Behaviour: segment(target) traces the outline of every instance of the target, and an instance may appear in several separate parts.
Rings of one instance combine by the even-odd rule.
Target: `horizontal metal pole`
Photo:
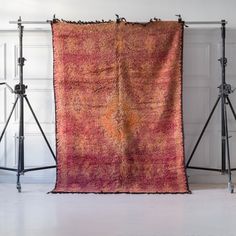
[[[17,169],[13,168],[4,167],[0,167],[0,169],[4,170],[17,172]]]
[[[221,169],[209,168],[201,167],[189,166],[185,168],[188,169],[188,168],[191,169],[203,170],[212,171],[222,172],[222,170]],[[229,170],[233,171],[236,171],[236,168],[232,168]],[[226,169],[225,172],[226,174],[228,171],[228,169]]]
[[[50,166],[38,167],[26,169],[22,171],[23,173],[31,171],[44,170],[45,169],[56,168],[56,165],[52,165],[54,166]]]
[[[212,24],[222,24],[222,21],[185,21],[183,22],[187,25],[194,24],[209,24],[207,25]],[[223,22],[226,24],[229,22],[225,21]]]
[[[201,167],[187,166],[189,167],[185,167],[189,169],[194,169],[203,170],[212,171],[221,172],[221,169],[209,168]]]
[[[50,20],[46,20],[48,21],[9,21],[10,24],[49,24],[53,21]],[[209,24],[207,25],[214,24],[222,24],[222,21],[185,21],[183,22],[187,25],[194,24],[196,25],[197,24]],[[229,22],[225,21],[223,22],[226,24]]]
[[[49,24],[53,21],[50,20],[46,20],[48,21],[9,21],[10,24]]]

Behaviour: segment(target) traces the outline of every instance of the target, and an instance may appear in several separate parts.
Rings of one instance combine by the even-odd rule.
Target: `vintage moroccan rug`
[[[60,21],[52,22],[54,64],[54,84],[56,107],[56,127],[57,175],[56,186],[52,193],[65,193],[69,192],[86,193],[185,193],[189,192],[184,163],[183,123],[182,118],[182,62],[183,24],[173,21],[155,21],[144,23],[134,23],[122,21],[94,22],[80,23]]]

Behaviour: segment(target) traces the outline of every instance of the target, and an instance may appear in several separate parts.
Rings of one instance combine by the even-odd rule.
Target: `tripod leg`
[[[219,96],[216,101],[214,106],[205,124],[197,141],[195,145],[188,161],[186,165],[186,167],[187,169],[189,165],[198,146],[198,144],[199,144],[204,133],[206,128],[207,128],[209,122],[212,117],[213,114],[219,102],[221,97]]]
[[[227,155],[228,171],[228,188],[231,194],[232,193],[234,192],[234,187],[232,183],[231,169],[230,158],[229,141],[228,129],[227,118],[227,112],[226,103],[224,107],[225,121],[225,133],[226,137],[225,135],[226,141]]]
[[[56,157],[49,143],[43,130],[33,110],[27,97],[25,95],[24,97],[27,103],[34,118],[38,126],[45,141],[55,161],[56,161]]]
[[[19,134],[18,141],[19,139],[18,148],[18,160],[17,177],[17,184],[16,188],[18,189],[18,192],[21,192],[20,176],[22,172],[23,174],[24,168],[24,96],[22,95],[20,95],[19,99],[20,104],[19,109],[20,107],[19,114]]]
[[[236,121],[236,114],[231,102],[228,96],[227,98],[226,98],[232,112],[235,119]]]
[[[5,125],[0,137],[0,143],[3,137],[5,132],[10,120],[14,110],[16,106],[18,99],[18,95],[14,103],[11,111]]]
[[[17,171],[17,184],[16,189],[17,187],[18,192],[21,192],[21,188],[20,179],[20,173],[21,172]]]
[[[227,152],[226,137],[226,127],[225,125],[227,121],[225,116],[226,104],[226,99],[224,95],[222,95],[221,98],[221,174],[225,174],[226,172],[226,156]]]

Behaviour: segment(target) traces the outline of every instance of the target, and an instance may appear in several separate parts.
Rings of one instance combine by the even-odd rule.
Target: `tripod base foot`
[[[20,191],[21,193],[21,184],[19,183],[18,182],[16,187],[19,193]]]
[[[228,190],[230,193],[234,193],[234,186],[230,181],[228,184]]]

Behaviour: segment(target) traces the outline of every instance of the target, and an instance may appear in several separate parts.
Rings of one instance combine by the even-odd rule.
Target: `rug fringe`
[[[158,194],[156,195],[161,194],[192,194],[192,191],[189,190],[185,192],[149,192],[151,193],[147,192],[101,192],[103,191],[99,192],[73,192],[55,191],[54,190],[47,193],[48,194],[66,194],[70,193],[71,194]]]

